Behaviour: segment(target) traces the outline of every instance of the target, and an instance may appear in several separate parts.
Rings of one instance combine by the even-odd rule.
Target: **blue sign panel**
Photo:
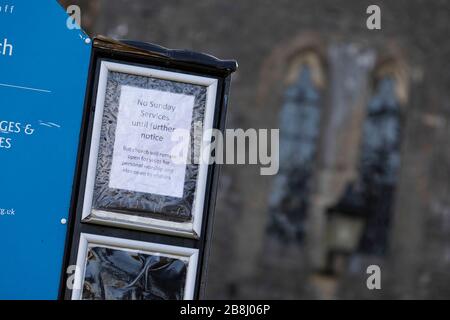
[[[73,24],[67,23],[68,17],[63,8],[54,0],[0,0],[0,299],[56,299],[58,295],[72,188],[91,48],[90,41],[82,31],[73,28]]]

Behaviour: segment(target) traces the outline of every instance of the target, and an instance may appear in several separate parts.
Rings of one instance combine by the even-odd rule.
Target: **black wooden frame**
[[[171,50],[156,45],[129,41],[120,42],[101,37],[94,40],[87,86],[75,177],[74,181],[71,206],[60,287],[59,299],[71,299],[71,291],[66,285],[68,279],[71,274],[67,274],[67,268],[72,265],[76,265],[80,234],[84,233],[178,246],[199,249],[199,258],[195,288],[194,299],[200,299],[204,297],[207,273],[207,266],[213,229],[213,224],[220,165],[215,164],[209,165],[208,171],[203,213],[202,231],[199,239],[192,239],[174,236],[93,224],[81,222],[84,195],[94,118],[95,106],[101,61],[109,61],[213,78],[218,80],[213,127],[224,132],[231,79],[231,74],[238,68],[235,60],[220,60],[209,55],[183,50]]]

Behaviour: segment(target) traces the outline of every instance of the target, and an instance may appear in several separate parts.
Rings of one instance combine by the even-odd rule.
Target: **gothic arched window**
[[[379,81],[375,92],[368,105],[368,113],[365,121],[361,154],[360,173],[360,182],[365,195],[367,220],[366,227],[361,240],[360,250],[366,253],[381,254],[385,253],[387,246],[387,232],[393,209],[395,191],[397,183],[400,164],[400,136],[401,132],[400,121],[400,103],[395,92],[396,80],[388,76]]]
[[[269,231],[283,239],[302,241],[305,232],[304,225],[309,205],[311,188],[310,188],[320,132],[321,106],[322,98],[321,91],[315,80],[319,77],[316,73],[321,72],[317,63],[300,65],[296,79],[287,89],[284,96],[284,102],[281,110],[279,123],[280,131],[280,172],[275,178],[269,203],[271,219],[269,227]]]

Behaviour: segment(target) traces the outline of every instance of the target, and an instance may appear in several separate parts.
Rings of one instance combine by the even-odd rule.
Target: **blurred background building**
[[[258,166],[224,166],[220,183],[206,299],[237,299],[253,298],[270,299],[359,299],[450,298],[450,117],[450,22],[450,2],[437,0],[362,1],[358,0],[281,0],[277,1],[181,0],[63,0],[62,5],[76,4],[82,8],[82,26],[91,36],[100,34],[115,38],[146,41],[172,48],[189,49],[209,53],[221,58],[237,58],[240,68],[233,80],[227,128],[280,128],[280,173],[275,176],[260,176]],[[366,268],[372,264],[380,265],[382,273],[382,290],[368,290]],[[371,3],[381,7],[382,30],[368,30],[366,9]]]

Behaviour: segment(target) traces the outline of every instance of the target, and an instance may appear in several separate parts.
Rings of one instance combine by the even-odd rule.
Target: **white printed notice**
[[[178,142],[171,141],[171,135],[177,129],[190,130],[194,103],[194,96],[126,86],[122,86],[119,107],[114,147],[112,166],[110,174],[109,188],[118,189],[182,198],[183,194],[186,170],[186,164],[181,164],[171,158],[171,151]],[[185,143],[190,143],[186,139]]]

